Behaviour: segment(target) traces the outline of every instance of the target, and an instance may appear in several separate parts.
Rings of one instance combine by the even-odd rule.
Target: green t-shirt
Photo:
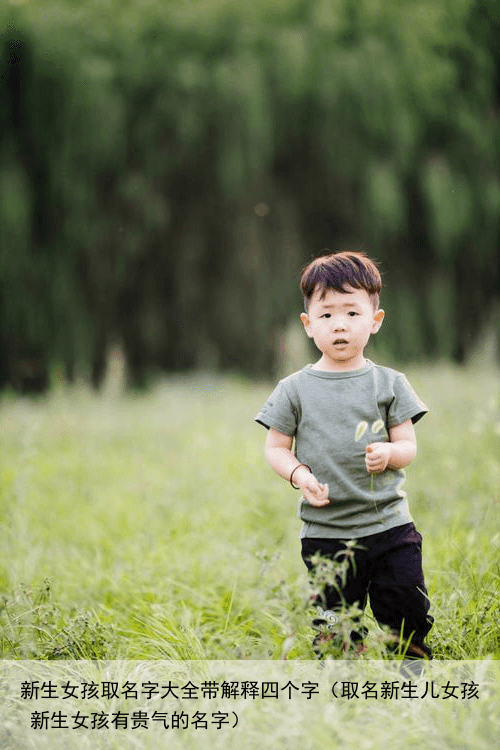
[[[321,508],[314,507],[301,497],[299,514],[304,523],[300,536],[320,538],[357,538],[380,532],[412,521],[404,486],[405,470],[387,470],[379,475],[369,475],[365,463],[365,448],[369,443],[389,441],[388,429],[410,419],[415,423],[428,411],[402,373],[367,361],[363,369],[346,372],[333,372],[317,370],[309,366],[281,380],[255,419],[267,428],[272,428],[295,439],[295,454],[300,462],[309,465],[319,482],[328,484],[330,504]]]

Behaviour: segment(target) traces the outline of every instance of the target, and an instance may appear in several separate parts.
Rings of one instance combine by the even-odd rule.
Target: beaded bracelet
[[[289,481],[290,481],[291,486],[295,489],[300,489],[299,487],[293,484],[293,476],[296,470],[301,467],[304,467],[308,469],[311,474],[312,472],[311,467],[306,464],[302,463],[300,463],[295,467],[291,473]]]

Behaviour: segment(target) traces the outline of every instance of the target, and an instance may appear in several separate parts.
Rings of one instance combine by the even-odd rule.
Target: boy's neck
[[[323,356],[312,367],[312,369],[328,372],[352,372],[360,370],[366,366],[367,362],[366,358],[364,356],[355,362],[347,362],[344,364],[341,362],[332,362],[328,360]]]

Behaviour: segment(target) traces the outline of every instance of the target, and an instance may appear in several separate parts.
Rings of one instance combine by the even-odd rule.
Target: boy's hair
[[[381,277],[375,262],[362,252],[344,251],[321,256],[313,260],[303,269],[301,275],[300,286],[304,299],[304,307],[307,312],[309,302],[316,289],[322,290],[321,296],[322,300],[327,290],[331,290],[348,293],[346,287],[351,287],[357,289],[365,289],[369,295],[374,309],[378,308],[379,297],[382,286]]]

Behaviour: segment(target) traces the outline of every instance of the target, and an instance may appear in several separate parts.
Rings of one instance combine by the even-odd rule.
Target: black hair
[[[314,292],[318,289],[322,290],[321,299],[328,289],[345,293],[349,292],[347,287],[358,289],[366,289],[376,310],[382,285],[380,273],[375,262],[362,252],[344,251],[318,257],[309,263],[302,271],[300,285],[304,300],[304,306],[307,312],[308,304]]]

